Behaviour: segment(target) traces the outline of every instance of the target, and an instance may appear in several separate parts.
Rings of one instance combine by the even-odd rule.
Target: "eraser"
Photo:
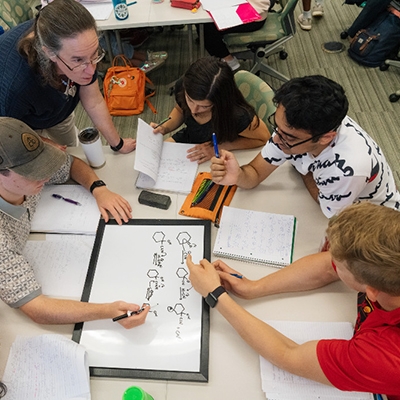
[[[149,206],[167,210],[169,207],[171,203],[171,198],[168,196],[150,192],[145,190],[143,190],[140,194],[138,200],[140,204],[148,205]]]

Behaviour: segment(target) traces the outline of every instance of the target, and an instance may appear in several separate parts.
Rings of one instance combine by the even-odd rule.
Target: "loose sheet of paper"
[[[58,233],[64,233],[87,234],[94,235],[96,232],[100,214],[96,201],[89,191],[79,185],[46,185],[41,194],[41,198],[31,223],[31,232],[36,232],[49,233],[53,232]],[[52,194],[58,194],[62,196],[79,202],[81,206],[74,205],[63,200],[52,197]]]
[[[344,400],[350,399],[355,400],[373,400],[373,395],[369,393],[349,392],[343,392],[333,387],[321,384],[317,382],[294,375],[275,366],[260,356],[260,364],[262,383],[262,387],[267,399],[272,400],[335,400],[339,399]],[[312,340],[327,339],[350,339],[353,334],[353,328],[350,322],[327,322],[271,321],[266,320],[267,323],[294,341],[299,344]]]
[[[95,236],[81,235],[47,234],[45,240],[28,240],[23,252],[25,257],[34,270],[36,278],[41,285],[43,294],[53,297],[80,300],[82,295],[83,288],[89,264],[91,254],[94,242]]]
[[[110,3],[102,2],[98,4],[89,2],[90,3],[82,2],[82,4],[91,14],[95,20],[107,20],[110,16],[113,10],[113,6],[111,2]]]
[[[140,172],[136,185],[140,188],[170,191],[172,192],[189,193],[192,187],[197,172],[198,166],[196,162],[191,162],[187,157],[187,150],[193,147],[193,144],[185,144],[169,142],[164,142],[162,134],[153,134],[153,128],[139,118],[138,124],[136,153],[134,169]]]
[[[86,353],[84,347],[60,335],[47,334],[39,336],[29,337],[18,336],[11,348],[3,379],[8,388],[8,392],[5,398],[7,400],[29,400],[33,399],[48,400],[56,400],[80,399],[90,400],[89,368],[86,359]]]

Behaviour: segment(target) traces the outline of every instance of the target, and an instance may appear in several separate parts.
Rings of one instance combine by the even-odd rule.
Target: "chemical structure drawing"
[[[185,312],[185,308],[183,304],[181,303],[176,303],[174,307],[170,306],[167,307],[167,311],[171,313],[175,313],[178,317],[179,315],[179,324],[182,325],[185,317],[189,320],[191,319],[189,313]]]
[[[148,285],[146,293],[146,300],[149,301],[153,295],[155,290],[157,290],[161,289],[165,287],[164,280],[164,279],[159,273],[156,269],[149,269],[147,273],[147,275],[150,279]]]
[[[153,264],[162,267],[162,262],[164,261],[165,257],[167,254],[165,247],[168,243],[168,245],[172,245],[171,240],[167,239],[165,233],[161,231],[159,231],[154,233],[152,237],[154,241],[155,242],[160,244],[160,249],[159,254],[155,253],[153,257]]]
[[[191,235],[187,232],[181,232],[177,235],[176,239],[182,248],[182,252],[181,253],[182,255],[181,260],[181,264],[185,264],[184,263],[186,259],[187,255],[191,253],[190,249],[195,247],[198,246],[194,243],[191,243]]]

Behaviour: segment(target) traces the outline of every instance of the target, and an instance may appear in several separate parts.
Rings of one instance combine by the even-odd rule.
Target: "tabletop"
[[[196,400],[224,398],[262,400],[265,396],[261,388],[259,357],[255,351],[250,348],[216,310],[210,310],[209,383],[105,378],[91,378],[91,392],[93,400],[119,400],[128,386],[139,386],[152,395],[155,400],[168,400],[187,399]],[[252,190],[238,189],[231,203],[233,207],[269,212],[295,215],[297,219],[297,227],[294,249],[294,260],[311,253],[318,251],[328,221],[307,191],[300,176],[287,162],[275,171],[268,179]],[[351,291],[340,282],[335,282],[327,287],[302,293],[276,295],[266,298],[247,301],[240,299],[235,299],[250,312],[262,319],[304,321],[343,321],[354,322],[356,315],[356,293]],[[146,218],[177,219],[186,218],[177,214],[185,198],[183,194],[168,193],[173,203],[167,211],[138,204],[138,196],[141,190],[135,187],[137,173],[134,169],[135,152],[125,155],[117,154],[105,147],[106,164],[95,172],[107,183],[108,188],[123,195],[130,203],[133,209],[133,218]],[[1,302],[0,307],[0,317],[3,327],[0,337],[0,373],[3,374],[10,347],[17,335],[37,335],[47,333],[57,333],[68,337],[72,337],[73,325],[55,326],[35,324],[21,312],[10,308]],[[227,263],[252,280],[277,271],[272,267],[264,266],[226,259]],[[244,150],[235,152],[240,164],[248,163],[260,150]],[[67,151],[84,159],[82,149],[78,147]],[[200,165],[199,171],[209,171],[209,162]],[[212,226],[212,247],[218,229]]]

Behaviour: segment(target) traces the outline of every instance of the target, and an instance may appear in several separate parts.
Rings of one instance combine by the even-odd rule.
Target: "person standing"
[[[316,0],[314,5],[311,10],[311,0],[302,0],[302,4],[303,12],[298,16],[297,21],[302,29],[307,31],[311,30],[312,26],[312,17],[316,17],[319,18],[323,17],[324,13],[323,4],[324,0]]]

